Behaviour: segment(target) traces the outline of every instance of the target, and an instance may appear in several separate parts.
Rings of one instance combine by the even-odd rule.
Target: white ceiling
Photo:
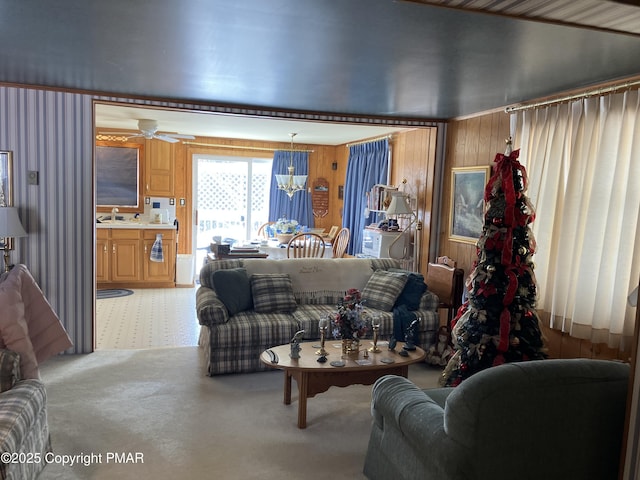
[[[290,133],[297,133],[294,140],[296,144],[337,145],[388,135],[404,129],[395,127],[352,125],[324,122],[296,121],[210,113],[198,113],[117,105],[96,104],[96,130],[98,134],[103,129],[137,130],[137,120],[142,119],[152,119],[158,122],[159,131],[199,136],[281,142],[290,142]]]

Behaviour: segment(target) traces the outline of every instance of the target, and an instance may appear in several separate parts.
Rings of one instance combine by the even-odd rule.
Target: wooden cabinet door
[[[98,234],[96,242],[96,280],[98,283],[110,281],[110,263],[109,242],[108,238],[101,238],[100,234]]]
[[[140,246],[141,241],[137,239],[112,239],[111,244],[112,251],[111,272],[111,280],[114,282],[128,282],[141,280],[140,263]]]
[[[175,240],[175,232],[171,231],[159,232],[145,231],[144,234],[143,260],[142,258],[143,268],[143,278],[145,281],[158,282],[175,282],[175,276],[176,249]],[[164,261],[160,262],[150,261],[151,253],[155,238],[156,233],[160,233],[163,237],[162,238],[163,255]]]
[[[171,197],[175,196],[175,166],[174,157],[175,149],[174,144],[157,140],[149,140],[146,145],[145,152],[146,159],[145,166],[145,194],[151,196],[156,196]]]

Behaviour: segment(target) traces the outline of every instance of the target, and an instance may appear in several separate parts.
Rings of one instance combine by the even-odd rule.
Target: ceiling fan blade
[[[160,134],[155,134],[153,137],[153,138],[164,141],[172,143],[177,143],[179,140],[166,135]]]
[[[184,134],[173,134],[167,133],[162,135],[168,136],[173,138],[184,139],[189,139],[194,140],[196,136]]]

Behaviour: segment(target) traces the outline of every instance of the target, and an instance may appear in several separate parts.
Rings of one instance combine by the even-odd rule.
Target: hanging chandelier
[[[291,138],[290,159],[290,163],[288,167],[288,174],[275,174],[278,189],[282,190],[289,196],[290,201],[296,192],[304,190],[306,181],[307,175],[294,175],[293,156],[294,149],[293,148],[293,139],[296,135],[296,133],[290,133]]]

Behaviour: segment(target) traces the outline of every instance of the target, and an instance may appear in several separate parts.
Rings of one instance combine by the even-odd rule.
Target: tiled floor
[[[132,295],[117,298],[97,300],[96,329],[96,349],[141,349],[174,346],[186,346],[197,345],[198,335],[200,330],[195,311],[195,288],[170,288],[168,289],[135,289]]]

